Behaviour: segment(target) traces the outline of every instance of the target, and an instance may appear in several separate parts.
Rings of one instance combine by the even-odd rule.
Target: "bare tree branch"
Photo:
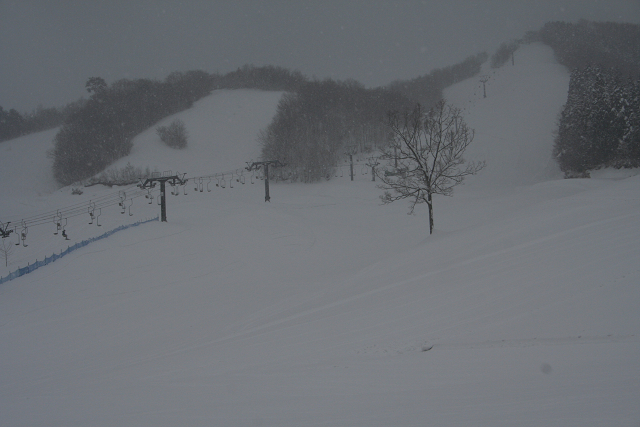
[[[386,161],[386,165],[377,169],[376,174],[382,183],[379,187],[385,191],[381,198],[382,202],[386,204],[403,199],[410,199],[409,213],[413,214],[416,204],[427,203],[429,210],[430,233],[433,233],[433,195],[438,194],[451,196],[454,187],[462,183],[467,176],[476,174],[485,167],[485,162],[466,162],[462,156],[474,138],[474,131],[467,126],[462,117],[461,111],[442,100],[426,113],[419,104],[410,112],[402,114],[396,111],[389,113],[389,126],[393,141],[384,149],[380,159]]]

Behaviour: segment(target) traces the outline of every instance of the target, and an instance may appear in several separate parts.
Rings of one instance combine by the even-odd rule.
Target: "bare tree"
[[[463,182],[466,176],[476,174],[485,166],[485,162],[466,162],[462,156],[473,139],[474,133],[463,120],[460,110],[441,100],[426,114],[419,104],[410,112],[402,114],[395,112],[389,113],[389,124],[393,138],[391,143],[383,151],[381,159],[387,163],[375,172],[383,183],[378,186],[386,192],[380,197],[385,204],[402,199],[411,200],[409,214],[412,214],[417,203],[426,203],[429,211],[429,229],[431,235],[434,229],[433,210],[433,195],[438,194],[451,196],[454,187]]]
[[[5,259],[5,266],[8,266],[8,260],[13,253],[14,251],[14,247],[13,243],[8,240],[8,239],[4,237],[1,239],[0,248],[0,257]]]

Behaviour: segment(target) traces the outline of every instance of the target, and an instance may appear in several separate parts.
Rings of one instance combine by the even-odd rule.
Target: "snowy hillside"
[[[552,49],[546,45],[535,43],[521,48],[515,56],[515,65],[508,64],[498,69],[491,69],[486,62],[482,75],[488,77],[486,84],[486,95],[479,77],[467,80],[446,90],[445,97],[465,112],[469,126],[476,131],[475,143],[470,146],[467,157],[476,157],[490,159],[482,175],[476,178],[486,186],[497,187],[530,184],[551,179],[556,179],[562,176],[556,163],[551,157],[556,120],[567,97],[569,74],[565,68],[555,62]]]
[[[1,211],[3,215],[18,213],[20,204],[28,204],[34,199],[54,192],[58,187],[54,180],[51,165],[51,160],[47,156],[47,151],[53,148],[53,138],[59,129],[47,131],[33,134],[0,143],[0,157],[1,161],[0,176],[0,181],[2,188],[0,199],[2,206]],[[25,213],[29,212],[28,208]]]
[[[120,168],[130,163],[134,166],[154,170],[163,171],[167,170],[187,172],[189,176],[200,176],[246,166],[245,162],[259,158],[260,148],[257,142],[258,133],[268,125],[272,118],[282,93],[278,92],[264,92],[256,95],[254,91],[246,90],[218,91],[213,95],[198,101],[192,109],[167,118],[135,138],[132,153],[127,157],[114,164],[113,168]],[[169,124],[177,115],[184,122],[189,134],[188,147],[183,150],[175,150],[162,143],[156,133],[156,127]]]
[[[448,89],[447,98],[463,108],[477,136],[471,157],[485,159],[489,167],[449,198],[435,198],[435,234],[429,237],[426,208],[409,217],[404,203],[381,206],[371,176],[359,173],[353,183],[346,175],[314,185],[271,183],[271,203],[264,203],[264,184],[256,179],[221,188],[212,183],[200,193],[191,184],[168,200],[168,223],[153,222],[119,232],[0,287],[0,425],[281,426],[635,426],[640,420],[640,321],[639,214],[640,177],[614,172],[587,180],[561,180],[550,161],[554,122],[566,92],[569,74],[555,63],[546,47],[532,44],[516,52],[516,64],[492,72],[485,99],[475,78]],[[251,91],[216,92],[181,115],[192,135],[189,148],[179,153],[160,146],[152,129],[136,139],[131,157],[121,162],[200,175],[233,170],[258,157],[255,135],[273,116],[280,94]],[[30,191],[0,195],[0,219],[20,217],[89,201],[119,190],[91,187],[81,196],[70,196],[70,188],[55,190],[42,173],[48,134],[32,136],[33,146],[16,141],[0,144],[2,183],[13,189],[32,187]],[[116,226],[157,215],[160,207],[140,196],[124,214],[118,206],[103,209],[101,231],[84,214],[68,222],[72,241],[93,236]],[[0,275],[66,246],[52,223],[30,229],[28,247],[18,246]],[[41,159],[19,165],[15,159]]]

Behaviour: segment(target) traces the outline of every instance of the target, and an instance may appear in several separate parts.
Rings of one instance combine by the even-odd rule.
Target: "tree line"
[[[445,88],[474,76],[480,73],[482,64],[487,61],[488,55],[485,51],[474,55],[470,56],[461,62],[447,67],[435,69],[424,75],[408,80],[401,80],[393,82],[386,87],[400,93],[415,103],[419,103],[428,108],[435,105],[443,96],[443,91]]]
[[[185,98],[193,97],[193,94],[202,92],[202,85],[207,87],[209,91],[213,89],[225,89],[258,88],[264,90],[295,90],[297,86],[307,80],[299,71],[291,71],[277,66],[266,66],[258,67],[251,65],[246,65],[236,70],[225,74],[214,73],[210,74],[199,71],[179,72],[174,72],[167,77],[165,82],[182,88],[185,92]],[[46,107],[39,106],[30,112],[22,113],[13,108],[6,110],[0,105],[0,142],[32,133],[51,129],[61,125],[86,104],[86,99],[82,98],[61,107]],[[126,79],[119,82],[131,82]]]
[[[616,70],[604,70],[594,67],[587,67],[583,69],[575,69],[571,75],[567,102],[560,115],[557,134],[554,145],[554,153],[562,171],[568,176],[588,176],[588,171],[602,167],[640,167],[640,80],[622,79]]]
[[[53,107],[45,108],[40,106],[28,113],[22,114],[14,109],[4,110],[0,105],[0,142],[32,133],[51,129],[61,125],[64,121],[67,118],[81,107],[84,101],[80,100],[68,104],[63,107]]]
[[[558,22],[547,22],[539,31],[527,34],[525,38],[532,41],[540,41],[552,47],[557,60],[571,70],[589,67],[597,67],[603,69],[615,69],[617,74],[624,78],[637,78],[640,73],[640,26],[635,24],[607,22],[594,22],[582,20],[576,23]]]
[[[236,89],[245,88],[286,91],[272,123],[260,136],[263,157],[282,159],[294,167],[305,169],[307,179],[316,180],[336,163],[345,150],[369,151],[387,142],[389,133],[384,120],[389,110],[411,110],[417,100],[429,100],[425,105],[433,104],[441,98],[442,88],[477,73],[487,54],[479,54],[453,66],[435,70],[421,78],[406,82],[396,82],[384,88],[367,89],[357,81],[309,80],[299,72],[273,66],[258,67],[247,65],[225,74],[194,71],[172,73],[163,81],[144,79],[121,79],[109,85],[100,77],[89,78],[85,86],[90,96],[75,103],[62,116],[50,114],[52,118],[46,122],[49,127],[62,126],[54,139],[54,147],[51,151],[54,176],[59,183],[66,185],[94,176],[116,160],[129,154],[135,136],[165,117],[188,108],[197,100],[217,89]],[[11,131],[7,138],[16,136],[16,131]],[[42,113],[39,117],[49,117]]]
[[[262,159],[277,159],[285,163],[289,169],[305,171],[299,178],[305,181],[315,181],[326,177],[330,174],[340,158],[349,152],[370,152],[386,144],[389,138],[389,131],[385,122],[386,113],[391,109],[405,110],[413,104],[399,92],[384,88],[367,89],[361,84],[353,80],[341,81],[327,79],[320,81],[310,81],[300,86],[296,92],[285,94],[279,103],[274,118],[268,127],[258,136],[262,147]]]
[[[396,81],[384,87],[368,89],[354,80],[336,81],[331,79],[306,81],[298,86],[296,91],[284,95],[279,104],[272,123],[258,136],[262,147],[262,159],[279,159],[287,164],[293,180],[314,181],[330,176],[337,163],[348,153],[366,153],[382,149],[390,143],[392,136],[387,120],[389,111],[405,112],[413,110],[418,102],[429,108],[441,100],[443,89],[479,73],[482,64],[489,56],[485,53],[480,53],[452,66],[433,70],[423,76],[407,81]]]
[[[547,23],[538,32],[528,34],[527,39],[538,40],[552,47],[558,61],[572,70],[567,100],[559,117],[557,133],[554,143],[554,154],[559,165],[567,177],[578,176],[588,176],[588,171],[602,167],[640,167],[640,26],[633,24],[605,22],[591,22],[582,20],[577,23],[553,22]]]
[[[100,172],[117,159],[129,154],[135,136],[163,118],[191,107],[195,101],[209,94],[215,89],[232,88],[253,88],[269,90],[295,90],[303,79],[299,73],[272,66],[258,67],[247,66],[224,75],[200,71],[174,72],[163,81],[145,79],[119,80],[109,85],[100,77],[89,78],[85,87],[91,95],[80,107],[66,118],[54,139],[54,147],[50,154],[53,159],[54,178],[61,184],[66,185],[88,178]]]
[[[428,109],[441,99],[443,88],[478,74],[488,55],[480,53],[451,66],[434,70],[414,79],[394,82],[383,88],[367,89],[356,81],[309,80],[299,72],[272,66],[259,67],[248,65],[226,74],[193,71],[172,73],[163,81],[144,79],[116,81],[109,86],[99,77],[88,79],[86,87],[91,96],[61,108],[40,108],[29,114],[22,115],[14,110],[5,111],[0,106],[0,141],[28,133],[62,125],[51,153],[54,160],[54,175],[59,182],[66,185],[96,174],[112,162],[129,153],[133,137],[163,118],[190,107],[195,101],[217,89],[233,89],[246,88],[285,91],[272,123],[259,135],[263,158],[278,158],[306,171],[307,179],[319,179],[349,150],[366,152],[388,142],[389,131],[384,119],[388,111],[408,111],[418,103]],[[637,83],[626,82],[627,77],[636,80],[640,69],[640,27],[636,25],[580,21],[576,23],[550,22],[537,31],[527,33],[522,39],[503,44],[491,58],[491,65],[496,68],[506,62],[521,43],[540,41],[552,47],[559,62],[574,70],[568,102],[559,120],[556,154],[563,170],[579,170],[591,165],[613,162],[611,155],[596,154],[597,159],[577,162],[575,153],[586,149],[587,143],[577,143],[591,137],[590,153],[598,153],[601,136],[593,137],[594,129],[612,128],[612,138],[626,128],[620,149],[616,149],[615,164],[626,166],[636,164],[632,154],[636,143],[634,102]],[[603,105],[608,105],[625,119],[610,119],[611,111],[599,115],[593,112]],[[576,118],[590,105],[588,126]],[[623,159],[622,152],[630,153]],[[591,76],[597,70],[598,78]]]

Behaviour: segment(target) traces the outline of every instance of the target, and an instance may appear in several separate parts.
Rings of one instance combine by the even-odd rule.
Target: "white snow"
[[[152,222],[114,234],[20,278],[0,285],[0,425],[59,426],[204,426],[632,426],[640,423],[640,280],[639,177],[630,173],[600,171],[583,180],[561,180],[551,158],[554,123],[566,93],[569,73],[553,61],[550,49],[538,44],[519,48],[515,64],[492,71],[485,99],[475,78],[448,89],[446,97],[463,108],[477,136],[469,157],[487,160],[487,169],[457,189],[453,197],[435,199],[435,234],[429,237],[426,208],[409,217],[404,203],[381,206],[371,175],[344,176],[314,185],[271,183],[271,203],[265,203],[263,181],[195,192],[168,199],[168,223]],[[162,147],[152,129],[137,137],[132,155],[119,163],[170,169],[194,176],[234,170],[259,156],[256,135],[274,113],[280,94],[252,91],[220,91],[199,102],[193,109],[175,116],[186,122],[192,138],[184,152]],[[0,220],[61,208],[119,190],[90,186],[82,196],[70,196],[70,187],[56,190],[43,167],[54,131],[1,143]],[[103,228],[88,224],[88,215],[69,220],[68,233],[75,242],[118,226],[157,215],[160,207],[138,198],[129,217],[116,206],[103,210]],[[17,247],[1,275],[67,246],[51,224],[29,229],[29,247]]]
[[[53,177],[51,161],[46,152],[54,148],[53,139],[58,129],[33,134],[0,143],[0,158],[1,164],[0,173],[2,212],[5,216],[8,212],[12,215],[20,211],[19,205],[30,205],[34,199],[50,194],[58,188]],[[29,213],[32,207],[28,206],[24,213]]]
[[[189,176],[209,175],[212,171],[221,172],[246,166],[245,162],[258,159],[260,155],[260,148],[257,138],[259,131],[267,126],[271,120],[282,93],[278,92],[265,92],[259,96],[251,95],[255,93],[249,90],[218,91],[216,94],[198,101],[192,109],[164,119],[155,126],[140,134],[135,140],[131,155],[115,163],[113,167],[118,169],[130,162],[133,166],[161,171],[188,172]],[[156,127],[170,124],[177,117],[185,123],[189,136],[187,148],[182,150],[173,149],[161,142],[156,132]]]

